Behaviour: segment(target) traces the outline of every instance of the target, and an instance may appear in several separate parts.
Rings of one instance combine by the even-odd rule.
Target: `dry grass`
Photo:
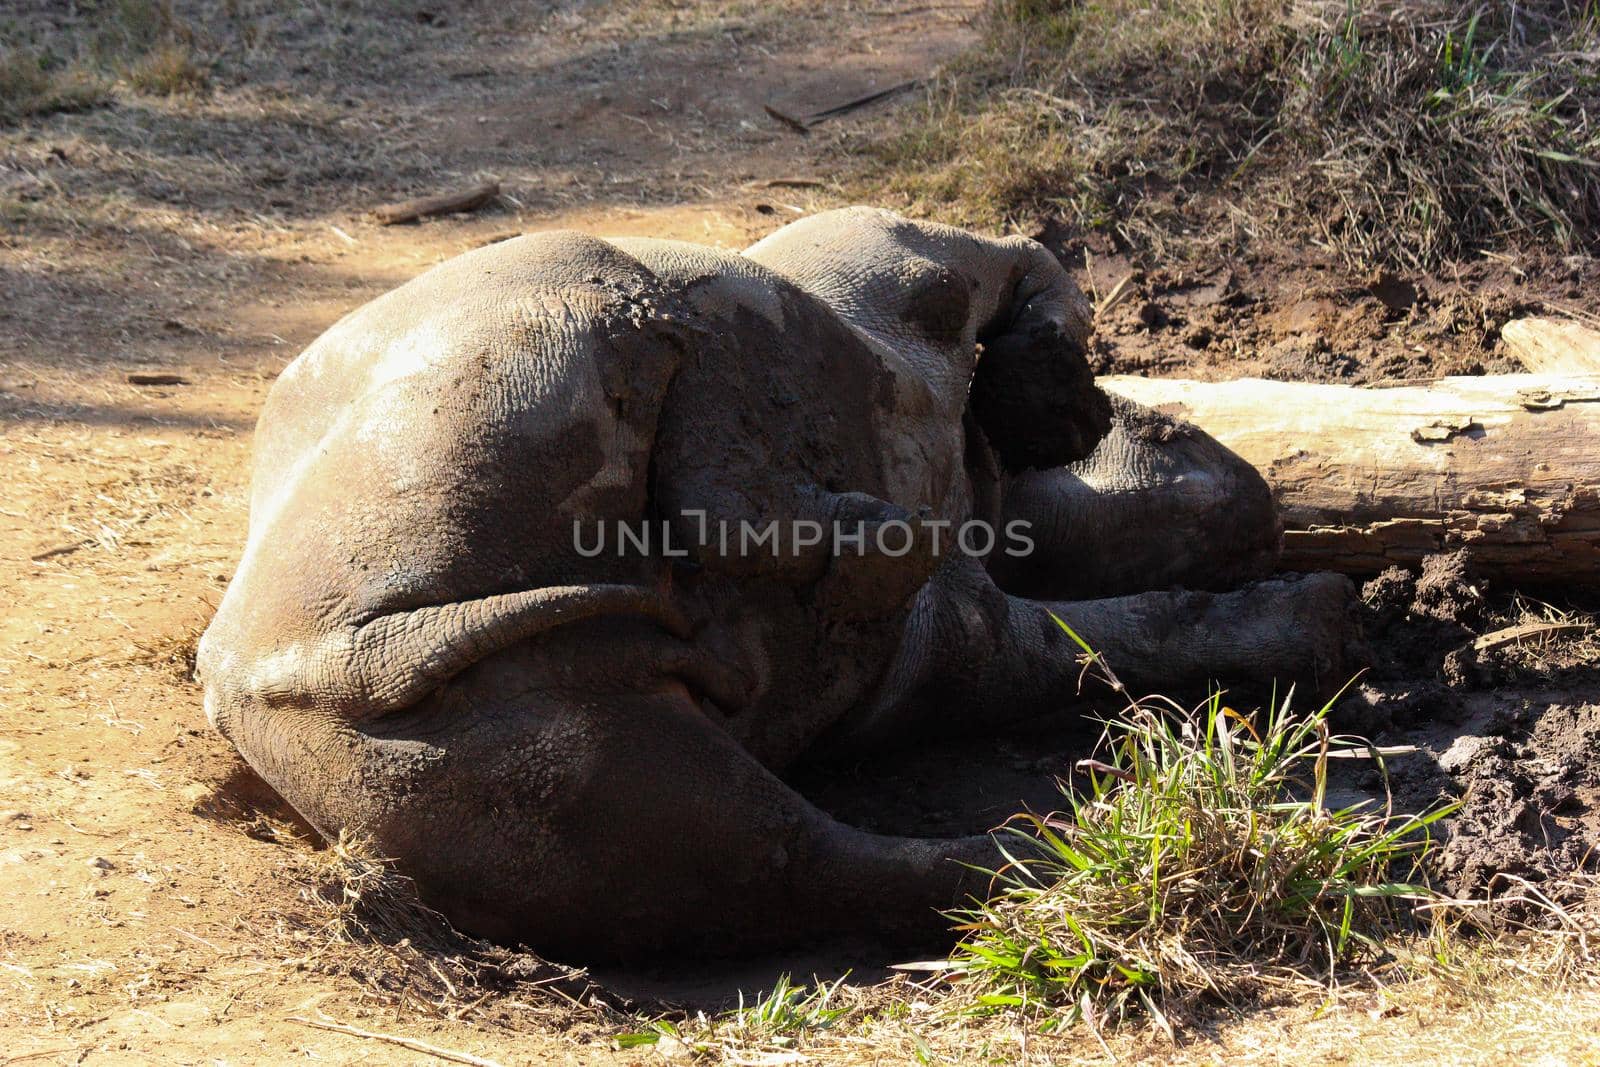
[[[1560,678],[1565,673],[1600,670],[1600,621],[1593,613],[1563,608],[1518,594],[1492,626],[1493,631],[1505,631],[1516,638],[1475,653],[1473,666],[1498,684],[1513,684],[1533,679]]]
[[[116,0],[79,22],[62,13],[72,25],[65,33],[51,20],[0,19],[6,46],[0,50],[0,123],[57,112],[86,110],[113,101],[120,85],[136,92],[162,96],[203,91],[209,84],[209,66],[199,53],[200,34],[164,0]]]
[[[956,221],[994,225],[1057,213],[1084,227],[1116,231],[1127,243],[1160,256],[1236,251],[1262,232],[1311,238],[1361,266],[1382,262],[1423,268],[1474,250],[1537,243],[1561,250],[1594,249],[1600,229],[1600,86],[1594,61],[1600,47],[1600,17],[1594,7],[1556,0],[1508,8],[1439,0],[1332,3],[1321,0],[1105,0],[1077,5],[1047,0],[995,0],[984,50],[931,86],[921,120],[875,147],[881,166],[873,187]]]
[[[420,899],[413,883],[358,839],[342,838],[319,852],[301,855],[291,871],[301,908],[281,915],[270,939],[299,949],[282,961],[287,968],[344,976],[359,984],[373,1002],[427,1017],[452,1020],[470,1019],[495,1026],[515,1028],[533,1025],[564,1030],[578,1022],[609,1018],[616,1008],[606,995],[579,970],[552,964],[527,951],[508,949],[461,933]],[[280,827],[280,837],[294,837],[296,828]]]
[[[22,49],[0,50],[0,123],[28,116],[82,110],[99,105],[109,97],[109,83],[102,75],[81,64],[59,64],[36,52]]]

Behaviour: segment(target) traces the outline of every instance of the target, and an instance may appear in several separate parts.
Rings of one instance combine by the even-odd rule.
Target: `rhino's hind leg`
[[[654,692],[528,692],[529,672],[512,657],[469,670],[442,704],[388,721],[383,739],[373,738],[374,760],[392,773],[361,775],[372,809],[364,814],[381,847],[397,857],[433,905],[470,931],[584,961],[632,957],[670,949],[714,956],[819,941],[835,935],[885,935],[901,943],[937,938],[950,925],[938,912],[983,891],[988,879],[965,864],[995,868],[1001,856],[988,837],[919,840],[869,834],[833,821],[765,769],[707,718],[681,683],[665,682]],[[418,743],[431,746],[441,757],[421,780],[412,773]]]

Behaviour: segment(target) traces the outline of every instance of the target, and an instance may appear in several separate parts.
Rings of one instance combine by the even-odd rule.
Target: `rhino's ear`
[[[1111,427],[1111,405],[1105,394],[1095,385],[1082,343],[1049,322],[1038,322],[985,340],[969,393],[971,411],[1008,471],[1061,466],[1087,457]]]

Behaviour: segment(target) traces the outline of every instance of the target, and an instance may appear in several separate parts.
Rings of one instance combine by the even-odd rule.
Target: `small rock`
[[[1460,774],[1472,765],[1477,759],[1491,748],[1493,743],[1491,739],[1472,735],[1463,735],[1456,738],[1447,751],[1440,755],[1437,761],[1440,768],[1453,775]]]
[[[105,858],[97,856],[86,861],[86,864],[92,869],[96,870],[102,877],[107,873],[116,869],[115,863]]]
[[[668,1034],[662,1034],[653,1046],[656,1053],[664,1059],[678,1059],[685,1058],[691,1055],[693,1050],[684,1042]]]

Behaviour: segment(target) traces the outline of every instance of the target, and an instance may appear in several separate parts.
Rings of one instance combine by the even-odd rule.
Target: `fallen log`
[[[1545,318],[1525,318],[1507,323],[1502,329],[1501,335],[1506,347],[1528,371],[1549,374],[1600,374],[1600,332],[1574,321]]]
[[[1100,379],[1109,391],[1195,424],[1256,467],[1271,485],[1286,527],[1283,564],[1288,569],[1370,574],[1395,564],[1412,565],[1434,552],[1469,548],[1479,573],[1516,582],[1600,590],[1600,376],[1518,375],[1448,378],[1394,387],[1365,388],[1256,380],[1217,383],[1118,376]]]
[[[414,199],[377,207],[371,212],[375,220],[382,225],[392,225],[420,220],[424,217],[477,210],[491,202],[499,196],[500,186],[498,181],[492,181],[458,192]]]

